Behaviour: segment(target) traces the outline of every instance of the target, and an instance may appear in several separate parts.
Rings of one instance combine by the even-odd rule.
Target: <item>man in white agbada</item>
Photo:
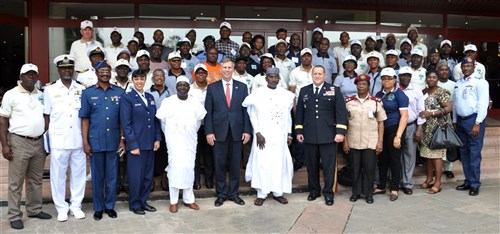
[[[177,95],[169,97],[162,101],[160,108],[157,112],[156,117],[161,121],[161,125],[165,136],[168,152],[168,165],[166,169],[169,185],[170,204],[169,212],[176,213],[178,209],[179,190],[183,189],[183,199],[184,205],[197,211],[199,208],[195,201],[193,190],[194,170],[196,154],[197,138],[197,132],[207,112],[197,99],[188,98],[188,93],[190,88],[189,79],[184,76],[178,76],[176,84]]]
[[[292,141],[291,132],[292,119],[291,118],[291,110],[293,106],[295,95],[289,91],[283,88],[278,86],[280,80],[279,69],[274,67],[267,69],[266,74],[267,86],[259,88],[253,92],[245,99],[242,105],[246,107],[254,130],[253,142],[249,160],[246,167],[245,178],[247,182],[251,180],[251,186],[257,190],[257,198],[253,204],[260,206],[264,203],[265,199],[271,191],[273,194],[273,198],[282,204],[288,204],[287,199],[283,197],[283,193],[291,193],[293,170],[293,165],[288,146]]]

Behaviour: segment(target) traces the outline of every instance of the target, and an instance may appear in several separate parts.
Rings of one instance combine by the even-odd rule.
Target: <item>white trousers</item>
[[[56,209],[58,213],[63,212],[68,212],[69,209],[81,209],[81,204],[85,194],[86,178],[86,156],[82,149],[63,150],[61,149],[51,149],[50,154],[50,177],[52,197]],[[70,191],[71,195],[70,200],[70,205],[65,201],[66,193],[66,184],[68,165],[70,169]]]
[[[195,202],[195,198],[193,190],[193,188],[188,188],[190,189],[183,189],[183,202],[186,204],[190,204]],[[172,204],[173,205],[178,203],[179,197],[179,189],[173,187],[169,187],[170,204]]]
[[[261,189],[256,189],[257,193],[257,197],[263,199],[264,199],[269,195],[264,193],[263,193]],[[273,196],[278,197],[282,196],[283,194],[284,193],[280,193],[272,192]]]

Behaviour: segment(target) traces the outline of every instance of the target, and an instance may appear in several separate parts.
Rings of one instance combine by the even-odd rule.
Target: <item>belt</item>
[[[415,121],[413,121],[407,124],[406,126],[408,126],[416,123],[416,119]]]
[[[35,137],[23,136],[18,134],[12,133],[12,134],[22,138],[35,141],[40,139],[44,136],[43,135]]]
[[[461,116],[457,115],[458,118],[462,120],[464,120],[474,117],[475,117],[478,115],[475,113],[468,116]]]

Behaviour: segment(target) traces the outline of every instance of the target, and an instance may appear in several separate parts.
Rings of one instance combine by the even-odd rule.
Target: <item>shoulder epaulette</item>
[[[356,99],[356,96],[353,96],[345,98],[345,101],[346,103]]]
[[[74,80],[76,83],[84,86],[85,85],[81,82],[77,80]]]
[[[370,99],[376,101],[376,102],[380,102],[383,100],[379,97],[374,96],[370,96]]]
[[[78,73],[84,73],[90,70],[89,69],[89,68],[79,71],[76,72]]]

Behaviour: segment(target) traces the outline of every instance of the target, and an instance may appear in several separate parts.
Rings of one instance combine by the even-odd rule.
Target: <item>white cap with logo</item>
[[[36,71],[34,72],[38,73],[38,67],[36,65],[29,63],[28,64],[24,64],[21,68],[20,73],[20,75],[24,74],[30,71]]]
[[[89,28],[93,29],[93,24],[92,22],[88,20],[85,20],[81,22],[80,27],[82,29],[86,29],[84,28],[91,27]]]

